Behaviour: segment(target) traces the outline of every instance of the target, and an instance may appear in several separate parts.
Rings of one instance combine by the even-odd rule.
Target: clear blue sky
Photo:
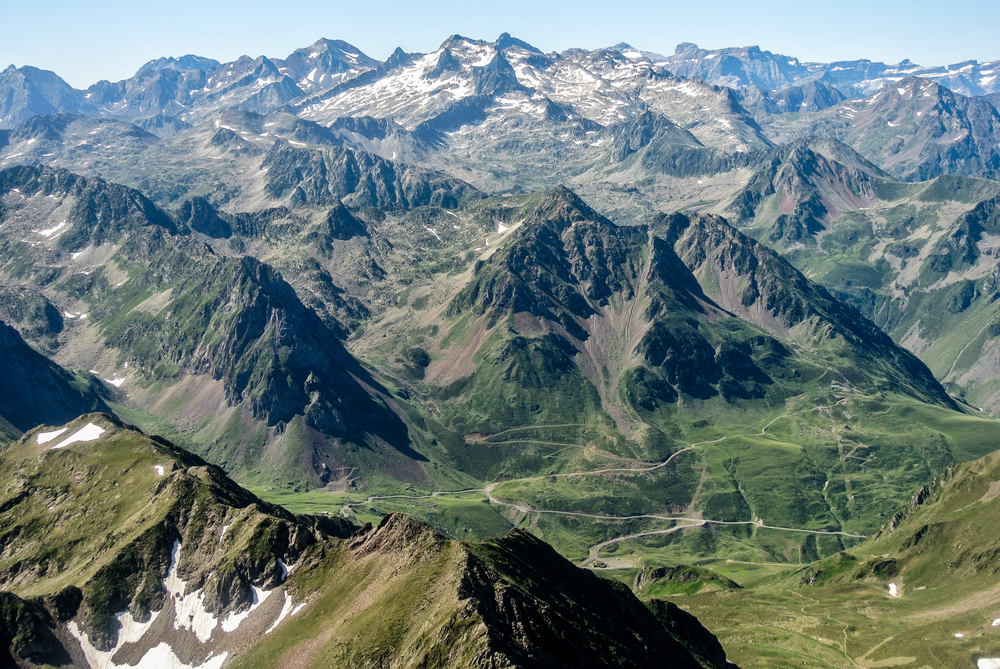
[[[943,65],[970,59],[1000,60],[1000,3],[996,0],[909,0],[849,0],[817,3],[770,0],[749,0],[625,2],[514,0],[458,3],[430,0],[420,3],[385,0],[324,1],[192,0],[152,3],[117,0],[51,0],[47,2],[6,2],[0,48],[0,69],[11,63],[52,70],[80,89],[101,79],[118,80],[131,76],[144,62],[159,57],[195,53],[225,62],[241,55],[281,57],[322,37],[346,40],[374,58],[385,59],[397,45],[410,52],[431,52],[452,33],[490,40],[507,31],[547,52],[575,47],[595,48],[625,41],[641,49],[670,55],[678,43],[688,41],[709,48],[758,44],[764,49],[814,62],[864,58],[892,63],[908,58],[922,65]]]

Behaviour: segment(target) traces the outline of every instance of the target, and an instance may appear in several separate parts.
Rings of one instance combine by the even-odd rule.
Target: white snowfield
[[[900,595],[897,584],[893,583],[888,584],[889,595],[892,597],[899,597]]]
[[[1000,669],[1000,658],[983,658],[978,660],[977,665],[977,669]]]
[[[73,443],[80,442],[87,442],[97,440],[105,431],[105,429],[92,423],[88,424],[51,448],[54,449],[63,448]]]
[[[137,665],[118,665],[111,659],[118,650],[127,643],[133,643],[139,640],[152,625],[159,613],[152,614],[149,621],[141,624],[134,621],[129,612],[115,614],[122,626],[120,630],[118,643],[111,651],[103,652],[94,648],[86,634],[80,631],[75,622],[69,624],[70,633],[80,642],[87,662],[92,669],[220,669],[228,656],[227,652],[208,659],[205,663],[198,665],[190,665],[182,663],[167,643],[162,642],[145,654]]]
[[[36,441],[39,445],[44,444],[54,439],[64,433],[69,429],[65,427],[55,431],[39,433],[36,437]]]

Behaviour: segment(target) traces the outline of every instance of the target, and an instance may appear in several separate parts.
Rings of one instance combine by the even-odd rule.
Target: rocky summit
[[[0,665],[22,667],[734,667],[1000,667],[1000,597],[989,582],[998,553],[989,540],[1000,416],[1000,122],[995,61],[936,66],[868,61],[813,63],[750,46],[709,50],[684,42],[668,57],[627,45],[547,53],[505,32],[493,41],[453,34],[430,54],[396,50],[382,63],[343,40],[322,38],[289,54],[247,55],[225,63],[194,54],[150,57],[132,77],[79,90],[31,65],[0,72],[0,617]]]

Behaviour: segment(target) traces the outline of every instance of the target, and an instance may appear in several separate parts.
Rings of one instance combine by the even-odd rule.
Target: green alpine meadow
[[[428,54],[397,49],[382,61],[341,40],[322,39],[287,56],[220,61],[197,55],[152,59],[128,79],[76,89],[53,72],[28,65],[0,71],[0,666],[93,669],[352,668],[375,669],[654,668],[997,669],[1000,660],[1000,309],[1000,60],[934,67],[868,61],[807,62],[754,47],[706,49],[684,42],[668,57],[627,45],[548,53],[505,32],[494,42],[453,35]]]

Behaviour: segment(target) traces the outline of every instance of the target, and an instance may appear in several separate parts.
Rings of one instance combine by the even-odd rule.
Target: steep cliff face
[[[14,328],[0,321],[0,368],[3,372],[0,376],[0,418],[21,432],[29,430],[39,424],[61,423],[83,413],[96,410],[108,410],[102,398],[100,385],[93,378],[78,376],[59,366],[31,348]]]
[[[164,286],[170,298],[157,312],[138,311],[112,323],[105,332],[109,344],[119,349],[154,378],[173,369],[175,373],[208,374],[223,383],[229,405],[246,403],[254,417],[272,426],[304,414],[309,424],[333,436],[356,437],[380,423],[387,438],[403,427],[390,411],[375,402],[354,378],[373,380],[343,348],[338,333],[331,330],[313,311],[305,307],[292,289],[273,268],[249,257],[215,263],[177,283]],[[176,327],[161,329],[158,320],[167,316]]]
[[[639,602],[625,586],[599,578],[591,572],[573,567],[546,544],[526,531],[514,530],[503,538],[469,546],[472,556],[462,586],[476,601],[477,610],[490,629],[490,648],[516,666],[585,667],[619,666],[630,667],[678,666],[683,667],[727,667],[725,654],[712,635],[693,618],[678,609],[651,610]],[[582,640],[573,630],[589,630]],[[642,640],[633,644],[630,635],[638,636]]]
[[[927,79],[909,77],[879,91],[857,103],[850,101],[843,103],[842,107],[854,105],[850,120],[851,126],[845,139],[847,143],[895,177],[908,181],[924,180],[944,174],[976,176],[995,179],[1000,175],[1000,112],[984,99],[960,95]]]
[[[713,287],[711,297],[723,308],[775,334],[783,335],[817,350],[827,345],[830,340],[839,340],[846,344],[843,354],[849,360],[856,361],[859,383],[867,375],[867,383],[893,389],[927,401],[953,407],[954,403],[930,372],[914,355],[895,344],[891,338],[853,308],[836,299],[824,288],[814,284],[773,251],[753,241],[717,217],[705,216],[693,218],[676,215],[663,220],[666,237],[674,240],[674,247],[692,273],[702,278],[703,283]]]
[[[13,167],[0,173],[0,192],[7,193],[15,190],[26,197],[33,198],[49,197],[67,200],[71,203],[64,222],[67,229],[55,238],[60,249],[76,250],[91,245],[117,242],[127,233],[146,228],[163,233],[176,234],[178,231],[172,219],[147,198],[134,189],[93,178],[85,178],[64,170],[35,166]]]

